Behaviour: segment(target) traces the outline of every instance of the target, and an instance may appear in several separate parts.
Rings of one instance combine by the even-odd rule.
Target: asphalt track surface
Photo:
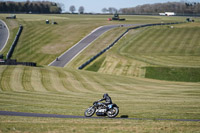
[[[0,21],[0,53],[2,51],[6,44],[8,40],[9,36],[9,31],[7,26],[6,23],[1,20]]]
[[[17,112],[5,111],[4,111],[0,111],[0,115],[5,116],[14,116],[29,117],[37,117],[52,118],[72,118],[87,119],[111,119],[111,118],[103,117],[91,117],[79,116],[65,115],[49,114],[32,113]],[[156,119],[140,118],[128,118],[119,117],[115,118],[112,118],[113,119],[122,119],[137,120],[149,120],[164,121],[187,121],[196,122],[200,122],[200,119]]]
[[[88,35],[81,40],[71,48],[65,52],[51,63],[47,66],[65,67],[64,66],[66,65],[80,53],[88,46],[100,36],[107,31],[113,28],[119,27],[123,25],[123,27],[127,27],[140,25],[142,24],[122,24],[120,25],[110,25],[102,26],[94,30]]]

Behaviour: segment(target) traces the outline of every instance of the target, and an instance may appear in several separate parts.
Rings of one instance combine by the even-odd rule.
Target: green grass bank
[[[148,118],[154,120],[136,121],[138,120],[92,119],[63,119],[20,117],[0,116],[0,132],[103,132],[162,132],[199,132],[200,122],[155,121],[154,119],[200,119],[200,82],[183,82],[165,81],[145,78],[146,71],[145,67],[159,67],[199,68],[200,64],[199,55],[199,23],[190,23],[174,26],[173,30],[172,28],[165,26],[145,28],[131,31],[123,38],[110,50],[86,68],[94,71],[82,71],[76,70],[80,65],[113,42],[118,36],[126,30],[124,27],[112,29],[101,36],[78,56],[64,68],[50,67],[46,66],[54,59],[96,28],[103,25],[116,24],[121,24],[122,22],[107,21],[108,15],[49,15],[19,14],[16,20],[5,20],[6,14],[0,14],[0,18],[4,19],[8,25],[11,33],[8,45],[2,53],[5,54],[14,38],[16,30],[21,23],[24,27],[24,29],[13,57],[20,61],[29,61],[36,62],[42,67],[10,66],[0,66],[0,111],[9,111],[71,115],[76,115],[83,116],[84,111],[95,101],[101,98],[105,92],[109,93],[113,100],[120,108],[119,117],[123,115],[127,115],[131,118]],[[136,16],[122,16],[127,19],[126,24],[133,23],[137,24],[179,21],[185,21],[184,17],[137,16]],[[45,19],[57,21],[59,25],[45,25]],[[186,74],[194,71],[192,70],[187,70]],[[197,74],[198,69],[193,72]],[[163,71],[169,71],[165,68]]]
[[[150,69],[144,69],[149,67],[156,66],[155,68],[175,68],[177,74],[182,75],[181,77],[174,79],[176,81],[185,81],[189,82],[192,81],[199,82],[199,73],[195,73],[198,69],[200,65],[200,54],[200,42],[199,38],[200,30],[200,23],[199,22],[195,23],[189,23],[177,25],[173,25],[173,29],[171,26],[159,26],[137,29],[139,30],[132,30],[124,37],[109,51],[86,68],[87,71],[94,67],[98,65],[98,72],[101,73],[130,76],[145,77],[146,71],[150,71]],[[98,46],[98,41],[101,42],[101,37],[94,45]],[[154,78],[159,80],[159,75],[157,79],[155,75]],[[163,76],[162,80],[163,79],[168,79]],[[107,41],[108,45],[111,42]],[[190,72],[196,74],[189,74]],[[187,69],[181,69],[185,67]],[[155,70],[155,74],[158,73]],[[183,78],[187,76],[189,78]],[[102,63],[102,58],[104,60]],[[169,80],[174,80],[172,78]],[[107,35],[109,36],[109,32]]]

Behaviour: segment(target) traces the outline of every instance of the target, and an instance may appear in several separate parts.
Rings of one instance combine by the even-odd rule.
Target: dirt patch
[[[43,46],[41,50],[41,53],[50,54],[59,54],[63,52],[66,48],[67,47],[66,44],[48,44],[50,45]]]

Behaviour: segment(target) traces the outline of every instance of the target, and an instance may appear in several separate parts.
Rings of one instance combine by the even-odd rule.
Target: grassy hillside
[[[163,81],[141,78],[145,77],[146,69],[140,69],[147,66],[162,65],[176,66],[199,67],[199,61],[198,44],[191,43],[191,48],[186,47],[186,52],[182,51],[185,45],[181,43],[179,52],[173,49],[172,44],[168,47],[162,48],[156,50],[159,54],[152,50],[156,47],[152,44],[140,45],[149,49],[143,57],[137,49],[133,53],[129,50],[136,44],[132,40],[141,37],[147,40],[153,42],[150,38],[145,37],[148,31],[155,40],[154,34],[158,37],[157,33],[160,29],[166,34],[170,33],[173,29],[164,26],[135,30],[130,32],[114,47],[98,59],[86,69],[91,69],[98,72],[82,71],[76,69],[88,59],[104,48],[119,36],[127,28],[116,28],[104,34],[92,44],[64,68],[48,67],[47,65],[59,55],[69,48],[94,29],[99,26],[107,24],[116,24],[125,22],[111,22],[107,21],[108,16],[76,15],[31,15],[25,14],[17,15],[17,20],[5,20],[8,24],[13,36],[18,28],[18,23],[24,25],[24,29],[18,45],[14,53],[13,57],[20,61],[32,61],[44,66],[42,67],[8,66],[0,66],[0,110],[5,111],[11,111],[41,113],[75,115],[79,115],[83,116],[84,111],[95,101],[101,98],[104,93],[109,93],[113,100],[120,108],[119,117],[123,115],[127,115],[131,118],[148,118],[153,119],[139,121],[135,120],[103,119],[65,119],[35,118],[0,116],[0,132],[86,132],[169,132],[199,132],[200,122],[155,121],[154,119],[200,119],[200,82],[194,83]],[[184,17],[135,16],[122,16],[128,19],[125,23],[149,23],[177,21],[181,21],[185,19]],[[192,29],[189,34],[181,30],[181,35],[185,35],[190,38],[190,34],[194,31],[198,33],[198,22],[192,24],[175,26],[174,30],[179,30],[181,26],[186,31]],[[45,25],[45,19],[57,21],[59,25]],[[162,56],[158,55],[163,53],[163,59],[169,63],[156,61]],[[166,55],[174,57],[171,62]],[[0,14],[0,18],[4,18],[7,14]],[[147,57],[151,57],[151,61],[144,61]],[[3,52],[4,54],[8,49],[8,45]],[[10,38],[9,45],[14,37],[14,36]],[[178,31],[172,34],[178,36]],[[194,40],[190,40],[189,43],[194,42]],[[136,46],[140,47],[139,42]]]
[[[198,25],[195,24],[194,27],[181,27],[174,25],[174,28],[170,28],[169,26],[164,26],[154,27],[148,28],[134,38],[127,36],[127,38],[121,41],[123,43],[120,48],[120,52],[119,53],[128,57],[152,64],[167,66],[200,66],[199,58],[200,56],[200,40],[199,36],[200,32],[200,23],[197,23]],[[191,23],[187,24],[184,25],[194,25]],[[181,58],[181,60],[177,59]]]
[[[36,133],[40,132],[41,133],[51,132],[56,133],[64,132],[87,133],[103,133],[101,132],[110,133],[114,132],[116,133],[120,133],[141,132],[155,133],[164,132],[169,132],[178,133],[183,132],[181,133],[188,132],[198,132],[199,130],[199,123],[197,122],[187,122],[165,121],[152,121],[144,120],[146,121],[136,120],[122,120],[118,119],[116,122],[116,120],[108,119],[64,119],[46,118],[42,118],[12,117],[8,117],[2,116],[1,118],[0,116],[0,120],[2,123],[0,125],[0,131],[3,132],[27,132]]]
[[[108,52],[96,61],[103,59],[105,60],[100,64],[98,62],[98,72],[101,73],[132,76],[145,77],[146,70],[145,67],[148,66],[176,67],[196,68],[200,67],[200,42],[199,38],[200,30],[200,23],[199,22],[195,23],[189,23],[178,25],[174,25],[172,29],[170,26],[160,26],[144,28],[137,30],[132,30],[124,37]],[[95,62],[88,66],[87,70],[93,70],[93,67],[97,66],[96,62]],[[194,76],[198,76],[198,72]],[[98,45],[97,43],[93,45]]]
[[[200,91],[199,89],[200,83],[182,83],[164,82],[153,80],[148,80],[137,78],[132,78],[120,76],[116,76],[80,71],[58,68],[50,67],[38,68],[18,66],[1,66],[0,92],[0,110],[4,110],[26,112],[49,113],[75,115],[83,115],[84,110],[96,100],[100,99],[103,93],[108,92],[116,103],[120,106],[120,115],[128,115],[129,117],[150,118],[168,118],[191,119],[195,119],[200,118],[199,110],[200,106],[199,101]],[[177,113],[181,113],[181,115],[177,115]]]
[[[131,118],[147,118],[154,119],[158,118],[169,119],[199,119],[200,115],[199,111],[200,107],[200,96],[199,83],[190,83],[168,82],[153,80],[120,76],[115,76],[104,74],[97,74],[92,72],[50,67],[36,67],[38,68],[19,66],[0,66],[0,110],[41,113],[73,115],[79,115],[83,116],[83,111],[95,101],[101,98],[104,92],[109,93],[113,100],[120,108],[119,117],[123,115],[127,115]],[[4,132],[11,131],[42,132],[53,131],[57,132],[64,131],[88,132],[88,130],[94,131],[95,129],[104,130],[103,127],[108,131],[127,132],[136,131],[141,132],[146,131],[150,132],[161,131],[181,131],[185,132],[190,131],[197,131],[199,128],[199,122],[180,122],[172,121],[168,122],[154,121],[116,120],[109,120],[105,119],[97,120],[67,119],[59,120],[60,119],[37,118],[9,117],[7,116],[0,116],[0,131]],[[69,122],[74,124],[73,126],[69,126]],[[117,123],[121,124],[116,128]],[[95,125],[99,123],[102,126]],[[26,121],[30,121],[27,124]]]
[[[18,29],[19,24],[23,24],[24,28],[18,44],[14,52],[13,59],[17,59],[19,61],[29,61],[38,63],[40,65],[47,65],[53,61],[57,57],[67,50],[96,28],[103,25],[107,25],[125,23],[154,23],[161,22],[178,21],[182,21],[186,18],[178,17],[171,17],[145,16],[123,16],[128,20],[124,22],[116,21],[107,21],[107,18],[112,17],[109,15],[98,15],[100,16],[92,15],[45,15],[23,14],[17,14],[17,20],[5,20],[5,17],[9,14],[0,14],[0,19],[4,19],[8,24],[9,27],[15,27],[10,29],[12,35],[9,44],[11,44],[14,36],[15,31],[13,31]],[[57,25],[45,24],[46,19],[50,20],[50,22],[55,21],[59,24]],[[7,50],[9,49],[9,45],[2,53],[6,54]]]

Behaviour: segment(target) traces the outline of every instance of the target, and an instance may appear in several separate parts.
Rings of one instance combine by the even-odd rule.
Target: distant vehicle
[[[46,24],[49,24],[50,23],[49,20],[46,20]]]
[[[5,18],[7,19],[16,19],[16,15],[12,14],[8,17]]]
[[[166,12],[164,13],[159,13],[159,15],[164,16],[172,16],[177,15],[173,12]]]
[[[187,18],[186,21],[189,22],[196,22],[191,18]]]
[[[115,104],[113,103],[106,106],[105,104],[99,102],[95,102],[94,101],[93,106],[89,107],[85,112],[85,114],[84,112],[85,117],[89,117],[93,116],[96,111],[96,115],[99,116],[108,116],[109,118],[113,118],[117,116],[119,112],[119,107]]]
[[[108,18],[108,21],[116,20],[121,21],[125,21],[127,19],[123,18],[120,18],[118,13],[115,13],[113,17],[112,18]]]

